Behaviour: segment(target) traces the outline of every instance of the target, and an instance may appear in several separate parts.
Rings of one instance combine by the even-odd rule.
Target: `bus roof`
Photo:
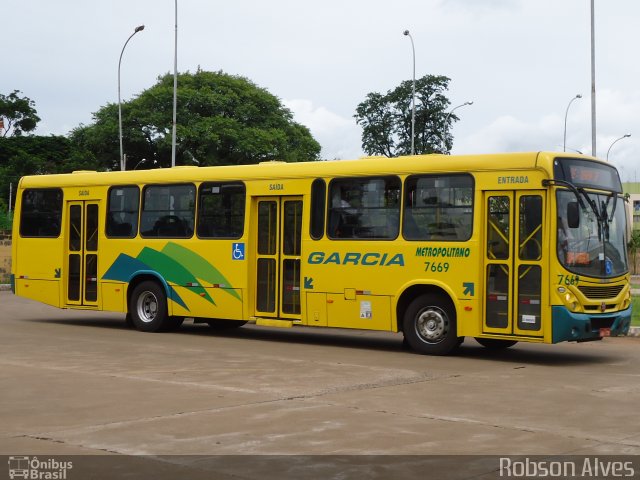
[[[20,183],[20,188],[57,186],[61,187],[80,185],[119,185],[145,183],[178,183],[200,181],[235,180],[267,180],[301,178],[354,176],[363,175],[398,175],[416,173],[461,172],[501,170],[508,171],[532,169],[542,169],[551,175],[553,159],[560,157],[581,158],[599,161],[588,156],[558,152],[529,152],[470,155],[445,155],[439,154],[408,156],[394,158],[382,157],[365,157],[355,160],[337,160],[317,162],[294,162],[290,163],[275,161],[249,165],[200,167],[194,166],[184,166],[146,170],[101,172],[91,171],[82,171],[66,174],[44,175],[35,175],[23,177]]]

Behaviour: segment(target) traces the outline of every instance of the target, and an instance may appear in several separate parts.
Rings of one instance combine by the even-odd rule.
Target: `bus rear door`
[[[70,201],[66,203],[67,224],[67,236],[66,255],[67,259],[66,272],[66,294],[65,299],[67,305],[98,307],[98,235],[99,201]]]
[[[253,231],[257,233],[255,257],[255,307],[256,315],[261,317],[297,320],[301,319],[300,290],[301,240],[302,210],[303,202],[301,197],[281,196],[283,197],[261,197],[257,199],[257,227]]]

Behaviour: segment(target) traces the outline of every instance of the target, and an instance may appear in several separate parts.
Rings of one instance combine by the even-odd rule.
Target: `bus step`
[[[273,327],[288,328],[292,327],[293,322],[289,320],[270,319],[264,318],[256,318],[256,325],[263,326]]]

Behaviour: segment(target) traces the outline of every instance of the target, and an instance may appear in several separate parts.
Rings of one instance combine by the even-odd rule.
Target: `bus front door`
[[[483,333],[515,336],[543,337],[543,312],[541,307],[547,299],[544,293],[549,288],[542,273],[547,261],[548,253],[543,248],[543,236],[545,191],[527,191],[512,191],[484,192],[485,222],[485,239],[484,268],[485,281],[484,298]]]
[[[68,224],[67,229],[67,236],[66,295],[66,304],[71,305],[97,307],[98,303],[98,286],[97,282],[98,270],[98,227],[99,205],[97,201],[69,201],[66,210]]]
[[[300,300],[301,231],[303,202],[301,197],[286,197],[262,197],[257,199],[257,228],[253,231],[257,232],[255,259],[256,284],[255,293],[255,305],[256,315],[261,317],[297,320],[301,317]]]

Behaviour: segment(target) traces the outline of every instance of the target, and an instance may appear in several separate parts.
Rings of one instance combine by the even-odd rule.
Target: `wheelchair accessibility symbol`
[[[243,243],[233,243],[232,246],[232,259],[235,260],[244,260],[245,256],[245,244]]]

